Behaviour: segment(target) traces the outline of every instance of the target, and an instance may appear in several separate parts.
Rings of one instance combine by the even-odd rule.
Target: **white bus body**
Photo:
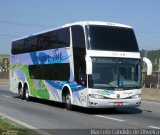
[[[136,107],[140,105],[141,101],[141,58],[137,43],[133,30],[130,26],[115,23],[105,22],[93,22],[90,21],[86,22],[80,22],[64,25],[64,26],[39,33],[13,41],[12,46],[10,80],[10,89],[15,93],[19,93],[22,99],[29,100],[30,97],[35,97],[65,103],[67,109],[71,109],[73,105],[91,108],[107,108],[130,107]],[[150,61],[145,59],[149,64],[148,70],[148,74],[151,74],[152,68]]]

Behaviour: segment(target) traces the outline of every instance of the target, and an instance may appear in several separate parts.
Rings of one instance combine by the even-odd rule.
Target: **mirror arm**
[[[143,60],[147,65],[147,75],[151,75],[152,73],[152,63],[148,58],[144,57],[143,56]]]

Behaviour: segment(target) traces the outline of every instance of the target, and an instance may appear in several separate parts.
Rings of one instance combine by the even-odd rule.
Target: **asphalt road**
[[[64,129],[72,129],[72,132],[79,133],[84,133],[88,134],[88,130],[84,129],[160,129],[160,103],[153,102],[143,101],[139,108],[122,108],[115,111],[111,112],[107,109],[87,109],[76,107],[75,106],[74,111],[69,111],[64,108],[63,104],[41,100],[33,99],[29,102],[19,99],[17,95],[10,92],[8,86],[0,85],[0,112],[17,120],[27,124],[36,128],[37,129],[45,130],[47,132],[56,134],[62,131],[65,135],[67,132],[71,132],[71,130],[63,130]]]

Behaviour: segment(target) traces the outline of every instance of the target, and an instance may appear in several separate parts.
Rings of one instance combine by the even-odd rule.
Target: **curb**
[[[10,116],[6,114],[0,112],[0,116],[1,116],[11,121],[20,125],[24,127],[32,130],[37,130],[35,132],[42,135],[51,135],[51,134],[39,129],[36,127],[30,125],[21,121]]]

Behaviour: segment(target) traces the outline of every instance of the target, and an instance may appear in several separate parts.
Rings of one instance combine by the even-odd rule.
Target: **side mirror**
[[[143,56],[143,61],[146,63],[147,67],[147,75],[151,75],[152,73],[152,63],[148,58],[144,57]]]
[[[86,56],[85,58],[86,62],[86,73],[87,75],[91,75],[92,73],[92,60],[90,56]]]

